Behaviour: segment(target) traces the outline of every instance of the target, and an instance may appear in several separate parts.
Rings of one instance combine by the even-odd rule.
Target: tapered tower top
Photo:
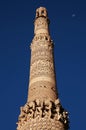
[[[46,8],[42,7],[41,7],[36,10],[36,14],[34,24],[34,33],[35,35],[40,33],[44,33],[49,34],[49,23],[48,14]]]
[[[36,18],[40,17],[44,17],[42,16],[47,17],[48,17],[48,15],[47,11],[45,7],[41,7],[37,9],[36,10]]]

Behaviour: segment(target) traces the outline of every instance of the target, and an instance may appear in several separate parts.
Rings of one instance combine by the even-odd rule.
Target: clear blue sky
[[[34,28],[33,23],[35,16],[35,10],[40,6],[44,6],[47,8],[49,16],[51,22],[50,24],[51,36],[54,41],[55,47],[55,63],[59,95],[62,105],[69,111],[70,115],[70,130],[85,130],[86,128],[86,71],[86,0],[2,0],[0,3],[0,130],[16,130],[16,123],[20,112],[19,107],[25,104],[27,99],[28,83],[29,76],[30,56],[30,51],[29,47],[33,37],[34,36],[33,31]]]

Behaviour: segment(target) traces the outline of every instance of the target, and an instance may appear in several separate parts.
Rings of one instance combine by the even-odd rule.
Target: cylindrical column
[[[37,9],[36,12],[36,17],[34,23],[34,34],[36,35],[42,33],[49,34],[49,23],[48,14],[46,8],[42,7],[41,7]]]
[[[53,48],[53,44],[49,34],[49,22],[46,9],[42,7],[40,7],[40,8],[36,10],[36,18],[34,24],[35,27],[34,32],[35,35],[31,44],[31,58],[30,71],[30,75],[29,88],[28,101],[32,101],[36,99],[42,99],[40,100],[49,99],[53,101],[57,98],[56,89],[55,71],[54,70]]]

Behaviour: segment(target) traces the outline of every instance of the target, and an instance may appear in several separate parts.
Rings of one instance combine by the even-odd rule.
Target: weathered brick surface
[[[42,119],[38,118],[30,120],[24,124],[21,128],[21,130],[65,130],[64,125],[62,124],[58,121],[54,119],[49,119],[48,117],[46,118],[40,118]]]
[[[58,98],[58,93],[56,89],[56,81],[54,64],[53,47],[53,42],[50,36],[49,29],[49,21],[47,11],[44,7],[41,7],[36,10],[36,17],[34,23],[34,37],[31,44],[30,49],[31,47],[31,56],[30,71],[29,86],[27,103],[22,107],[20,109],[20,114],[18,120],[18,125],[17,130],[68,130],[68,113],[62,106]]]

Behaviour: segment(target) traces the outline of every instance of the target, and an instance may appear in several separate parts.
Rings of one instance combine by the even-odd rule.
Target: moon
[[[72,14],[72,17],[76,17],[76,14]]]

